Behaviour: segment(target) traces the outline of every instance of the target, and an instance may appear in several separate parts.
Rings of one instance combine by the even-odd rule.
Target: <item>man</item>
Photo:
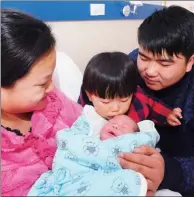
[[[158,153],[152,147],[142,147],[134,153],[123,153],[120,159],[120,163],[123,168],[130,168],[140,172],[147,178],[148,186],[148,195],[153,195],[158,188],[168,189],[179,192],[183,195],[190,196],[194,196],[194,65],[194,13],[190,12],[182,7],[172,6],[167,8],[157,11],[143,21],[138,30],[138,37],[139,49],[129,54],[134,60],[138,67],[140,78],[139,85],[148,93],[161,100],[173,108],[180,107],[182,111],[181,125],[176,127],[171,127],[167,126],[163,127],[156,126],[161,136],[159,145],[162,152]]]

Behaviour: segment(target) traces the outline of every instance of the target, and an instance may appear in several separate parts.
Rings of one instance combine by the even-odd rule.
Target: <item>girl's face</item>
[[[48,53],[43,56],[37,61],[34,63],[29,73],[20,79],[16,81],[14,85],[8,88],[5,88],[1,87],[1,104],[2,110],[6,113],[17,114],[22,113],[26,113],[42,109],[45,107],[46,103],[46,97],[49,92],[53,89],[52,76],[56,63],[56,51],[53,49],[52,51]]]
[[[117,98],[119,97],[112,99],[104,99],[97,96],[93,94],[91,94],[87,92],[87,95],[89,99],[93,104],[96,111],[99,115],[107,119],[111,119],[115,116],[117,115],[121,115],[127,113],[129,109],[131,103],[132,97],[132,95],[129,96],[124,98]]]

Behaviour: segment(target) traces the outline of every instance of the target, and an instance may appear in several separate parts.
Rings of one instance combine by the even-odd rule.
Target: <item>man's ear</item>
[[[90,101],[93,102],[92,95],[92,94],[85,90],[87,96]]]
[[[186,71],[186,72],[190,72],[192,69],[194,65],[194,53],[190,58],[187,64]]]

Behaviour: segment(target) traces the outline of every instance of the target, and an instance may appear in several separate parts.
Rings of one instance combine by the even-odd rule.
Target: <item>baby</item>
[[[70,128],[66,128],[57,132],[56,136],[57,140],[57,150],[53,161],[52,170],[43,173],[30,190],[28,196],[145,196],[147,192],[147,183],[145,177],[141,174],[129,169],[122,169],[118,161],[118,154],[121,152],[133,152],[134,149],[142,145],[147,145],[155,147],[160,138],[152,121],[148,120],[141,121],[136,124],[134,120],[125,115],[118,115],[109,120],[102,118],[95,110],[93,106],[86,105],[81,115]]]
[[[117,115],[111,119],[106,123],[105,124],[101,130],[100,135],[100,139],[102,140],[106,140],[111,138],[114,137],[120,136],[128,133],[139,132],[140,130],[137,123],[131,118],[126,115]]]

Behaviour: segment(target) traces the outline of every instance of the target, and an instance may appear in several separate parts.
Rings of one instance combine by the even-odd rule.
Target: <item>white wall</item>
[[[57,50],[62,51],[69,55],[73,60],[79,67],[82,72],[83,72],[87,63],[91,57],[97,53],[104,51],[115,51],[115,50],[124,52],[128,53],[132,50],[137,47],[137,30],[142,21],[138,20],[115,21],[109,20],[111,21],[91,21],[59,22],[50,22],[49,24],[52,28],[54,34],[55,34],[57,42]]]
[[[141,1],[144,3],[148,4],[161,5],[163,4],[163,1]]]
[[[178,5],[184,7],[189,10],[193,12],[194,12],[194,1],[166,1],[166,5],[168,6],[173,5]]]
[[[69,55],[73,60],[79,67],[82,72],[83,72],[87,63],[91,57],[97,53],[104,51],[121,51],[127,53],[137,47],[137,30],[142,21],[142,20],[112,20],[108,21],[88,21],[54,22],[49,23],[56,37],[57,43],[57,50],[62,51]],[[159,4],[164,3],[168,6],[174,4],[182,6],[194,12],[194,1],[153,1],[154,4]],[[144,1],[144,3],[149,3],[152,1]]]

